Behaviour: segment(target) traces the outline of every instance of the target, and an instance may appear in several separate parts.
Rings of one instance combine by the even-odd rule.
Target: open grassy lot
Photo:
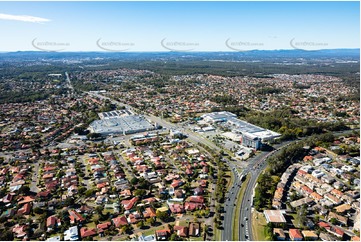
[[[264,228],[267,223],[263,213],[262,213],[255,211],[253,212],[252,213],[252,226],[253,240],[256,241],[266,241],[267,239],[264,232]]]
[[[93,222],[89,223],[84,226],[90,229],[96,228],[96,224]]]

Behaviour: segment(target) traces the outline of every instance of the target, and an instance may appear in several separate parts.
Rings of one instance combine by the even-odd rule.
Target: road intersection
[[[278,152],[283,148],[294,142],[298,142],[297,140],[295,141],[289,141],[274,145],[274,151],[263,151],[255,156],[243,162],[247,162],[246,166],[240,173],[238,169],[240,165],[233,161],[231,161],[226,157],[222,158],[223,162],[227,163],[234,177],[232,186],[226,194],[224,206],[224,216],[223,227],[224,229],[221,234],[221,241],[227,241],[238,240],[242,241],[249,240],[253,240],[252,229],[252,206],[254,189],[256,185],[259,176],[267,166],[267,158]],[[171,123],[159,117],[152,115],[144,115],[145,117],[164,128],[182,130],[194,144],[201,143],[206,145],[215,151],[220,152],[221,148],[217,146],[211,141],[189,130],[185,129],[180,125]],[[250,177],[245,190],[241,204],[241,208],[240,211],[235,211],[237,202],[242,184],[242,178],[249,175]],[[136,111],[132,107],[128,105],[93,92],[89,92],[87,93],[102,99],[107,99],[117,105],[124,106],[130,110]],[[236,213],[240,213],[239,217],[239,221],[236,221],[235,226],[239,226],[239,231],[238,238],[233,238],[233,227]]]

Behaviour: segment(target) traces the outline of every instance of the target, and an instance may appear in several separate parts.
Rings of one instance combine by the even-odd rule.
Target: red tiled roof
[[[130,210],[138,200],[138,197],[135,197],[129,200],[122,200],[121,202],[126,210]]]
[[[82,238],[92,236],[97,234],[97,233],[95,228],[91,229],[85,228],[87,227],[83,227],[80,229],[80,233]]]
[[[68,212],[70,216],[69,215],[70,220],[74,222],[74,220],[77,221],[83,221],[85,220],[79,213],[74,210],[69,210]]]
[[[24,196],[20,202],[18,202],[18,204],[22,204],[32,202],[35,200],[32,196]]]
[[[112,219],[112,220],[114,224],[116,228],[117,226],[117,228],[123,225],[129,224],[128,223],[127,218],[124,216],[120,216],[122,217],[117,217]]]
[[[168,234],[169,232],[170,234],[170,231],[166,229],[162,229],[164,230],[156,230],[157,237],[158,236],[167,236]]]
[[[311,156],[305,156],[303,159],[303,161],[309,161],[313,159],[313,157]]]
[[[203,206],[204,205],[200,203],[186,202],[185,201],[184,209],[188,211],[194,211],[196,209],[201,209]]]
[[[297,174],[302,176],[308,174],[306,171],[302,170],[298,170]]]
[[[47,218],[47,224],[46,222],[47,226],[48,227],[53,226],[57,224],[58,222],[58,218],[55,216],[51,216]]]
[[[150,198],[143,199],[143,201],[141,202],[145,203],[149,203],[157,201],[154,197],[150,197]]]
[[[171,204],[170,206],[169,204],[169,209],[170,209],[172,213],[183,213],[184,211],[184,206],[180,204]]]
[[[190,196],[189,201],[189,202],[198,203],[204,203],[204,197],[202,196]]]
[[[188,235],[188,228],[184,226],[174,226],[174,230],[177,231],[177,235],[181,237],[187,237]]]
[[[339,228],[335,226],[333,226],[330,228],[330,232],[331,231],[337,234],[338,235],[343,236],[344,234],[343,230],[342,230]]]
[[[172,184],[170,185],[174,188],[176,188],[182,185],[183,183],[183,181],[181,180],[173,180]]]
[[[150,207],[147,207],[143,213],[144,218],[155,217],[156,217],[156,213],[154,209]]]
[[[97,228],[103,230],[107,229],[111,226],[111,222],[104,222],[106,223],[99,224],[98,223]]]
[[[48,191],[42,191],[37,193],[37,197],[47,197],[50,193],[50,191],[46,190]]]
[[[303,237],[299,229],[289,229],[289,234],[291,239],[302,239]]]
[[[304,185],[304,187],[303,185],[301,189],[306,192],[310,194],[313,193],[313,190],[308,187],[309,186]]]
[[[26,203],[23,207],[18,210],[17,214],[29,214],[31,209],[31,205],[30,203]]]
[[[328,223],[322,221],[318,223],[319,227],[322,227],[327,229],[331,227]]]
[[[354,236],[353,238],[352,236],[352,241],[360,241],[360,237],[358,236]]]
[[[108,183],[105,182],[97,184],[97,188],[100,188],[98,189],[103,188],[107,186],[107,184]]]

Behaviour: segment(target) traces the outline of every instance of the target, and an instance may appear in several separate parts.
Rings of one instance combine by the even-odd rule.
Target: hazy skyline
[[[121,50],[134,51],[165,51],[174,50],[219,51],[246,50],[259,49],[263,50],[282,49],[318,49],[359,48],[360,37],[360,9],[359,2],[0,2],[0,29],[2,34],[0,51],[37,50],[88,51]]]

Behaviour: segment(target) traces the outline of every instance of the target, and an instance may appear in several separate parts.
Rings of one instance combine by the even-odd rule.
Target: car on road
[[[244,225],[245,224],[241,223],[241,227],[244,227]]]
[[[247,221],[249,219],[246,217],[244,217],[244,220]]]

